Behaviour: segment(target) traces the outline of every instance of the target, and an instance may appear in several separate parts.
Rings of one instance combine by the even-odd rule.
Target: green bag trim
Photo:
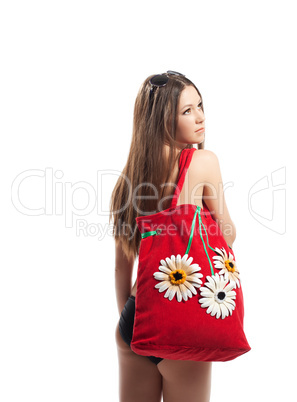
[[[162,229],[156,229],[158,230],[146,232],[141,234],[142,239],[153,235],[159,235],[162,231]]]

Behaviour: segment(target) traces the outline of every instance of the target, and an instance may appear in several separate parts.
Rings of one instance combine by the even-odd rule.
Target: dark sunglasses
[[[168,74],[169,75],[175,75],[180,76],[184,76],[186,75],[170,70],[169,70],[165,73],[156,75],[151,78],[149,82],[151,84],[150,95],[150,105],[155,91],[157,87],[162,87],[166,85],[169,80]]]

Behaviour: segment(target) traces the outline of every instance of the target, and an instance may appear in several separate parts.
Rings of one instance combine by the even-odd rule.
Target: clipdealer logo
[[[251,216],[262,225],[270,230],[282,235],[286,233],[286,167],[282,167],[273,171],[272,171],[270,175],[266,175],[253,184],[250,189],[248,195],[248,206]],[[257,205],[263,204],[264,199],[265,213],[262,212]]]
[[[100,217],[109,217],[109,209],[103,210],[103,190],[103,176],[110,176],[123,177],[131,190],[131,183],[128,177],[116,170],[97,170],[96,187],[85,181],[71,182],[61,180],[64,176],[63,171],[48,167],[44,169],[27,169],[16,176],[11,185],[11,202],[19,213],[29,216],[51,215],[64,216],[66,228],[73,228],[74,220],[76,225],[76,235],[96,237],[101,240],[108,234],[112,235],[115,229],[114,225],[105,224],[101,222],[89,223],[87,219],[79,219],[79,217],[85,217],[95,212]],[[286,169],[282,167],[272,172],[270,181],[268,175],[263,177],[252,185],[249,190],[247,207],[250,214],[258,223],[279,234],[284,234],[286,230]],[[119,212],[124,209],[132,202],[139,215],[145,215],[145,211],[139,211],[135,201],[141,197],[137,195],[140,185],[153,186],[155,196],[144,196],[148,199],[158,198],[157,189],[150,183],[141,183],[134,190],[132,196]],[[75,195],[80,190],[88,197],[82,208],[75,201]],[[26,187],[27,182],[33,183],[33,190],[29,197],[21,191],[22,186]],[[234,183],[229,182],[224,184],[219,191],[224,193],[228,187],[233,187]],[[30,197],[34,199],[34,205],[36,199],[41,200],[38,207],[30,205]],[[131,235],[135,235],[135,228],[125,228]],[[189,204],[193,204],[197,198],[194,193]],[[214,194],[210,198],[220,197],[220,194]],[[265,211],[260,210],[264,201]],[[185,180],[186,193],[189,185]],[[86,197],[76,197],[80,201]],[[197,191],[197,186],[193,189],[193,193]],[[160,211],[165,208],[159,205]],[[123,221],[122,225],[126,225]]]

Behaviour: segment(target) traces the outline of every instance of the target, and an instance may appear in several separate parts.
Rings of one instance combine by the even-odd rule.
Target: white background
[[[134,102],[139,86],[148,75],[172,69],[184,73],[197,85],[203,96],[206,119],[206,147],[218,155],[226,191],[227,204],[237,229],[234,250],[242,276],[245,301],[245,328],[252,350],[234,361],[214,364],[212,394],[212,401],[296,401],[294,367],[296,356],[296,253],[295,213],[296,191],[296,69],[296,18],[293,1],[166,1],[134,2],[64,1],[2,1],[0,11],[1,53],[1,201],[0,356],[0,398],[2,402],[18,401],[118,401],[118,367],[114,332],[118,317],[114,288],[114,242],[108,216],[111,192],[127,160],[130,145]],[[34,209],[45,208],[34,217]]]

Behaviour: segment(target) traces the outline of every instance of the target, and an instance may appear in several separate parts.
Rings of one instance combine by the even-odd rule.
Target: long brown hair
[[[109,223],[114,216],[114,230],[113,235],[116,242],[121,241],[122,248],[128,259],[136,257],[139,253],[139,248],[141,240],[141,235],[137,227],[135,218],[141,216],[159,212],[170,207],[176,183],[168,183],[169,178],[180,155],[181,151],[177,152],[178,146],[176,139],[177,110],[181,92],[187,86],[193,86],[201,98],[202,108],[204,112],[202,97],[197,87],[188,79],[184,76],[170,74],[167,84],[163,87],[157,87],[151,101],[150,98],[151,85],[149,81],[153,75],[149,76],[141,86],[135,101],[132,139],[127,162],[111,194]],[[172,197],[163,197],[165,187],[172,185]],[[169,152],[168,159],[165,158],[164,144],[169,145]],[[198,145],[198,149],[204,149],[204,141]],[[184,148],[193,148],[193,144],[189,144]]]

